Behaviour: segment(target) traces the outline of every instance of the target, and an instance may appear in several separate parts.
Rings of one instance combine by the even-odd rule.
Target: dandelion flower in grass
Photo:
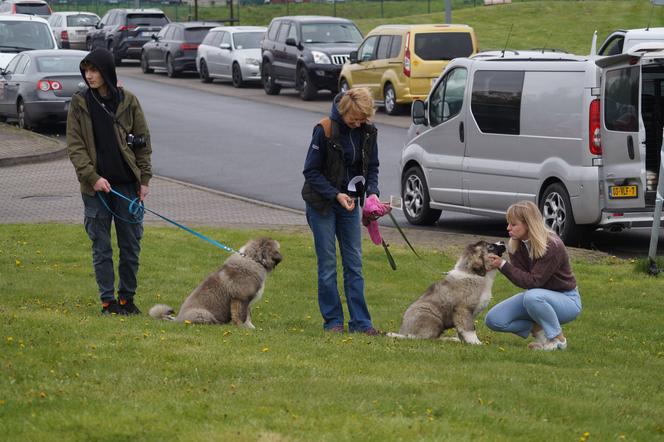
[[[269,351],[269,348],[267,347],[263,347],[261,351],[264,353]]]
[[[190,325],[193,323],[189,320],[185,320],[184,323],[186,325]]]
[[[7,342],[10,343],[12,342],[14,338],[11,336],[7,336],[9,337],[6,337]]]
[[[15,265],[16,267],[20,267],[22,263],[22,261],[18,259],[15,259]]]

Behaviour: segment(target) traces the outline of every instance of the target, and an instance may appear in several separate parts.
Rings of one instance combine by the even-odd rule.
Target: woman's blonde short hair
[[[337,106],[338,111],[343,115],[352,114],[356,116],[363,116],[369,119],[375,114],[374,103],[373,99],[368,89],[364,88],[354,88],[345,92],[345,93],[339,102]]]
[[[547,227],[541,213],[536,205],[530,201],[521,201],[512,205],[507,209],[506,218],[507,222],[511,224],[517,221],[527,225],[530,244],[530,252],[531,258],[541,258],[546,252],[548,239],[549,235],[555,233]],[[509,253],[514,253],[518,248],[520,240],[510,239],[508,245]]]

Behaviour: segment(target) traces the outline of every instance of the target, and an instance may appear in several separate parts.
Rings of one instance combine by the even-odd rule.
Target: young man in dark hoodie
[[[137,286],[140,246],[143,230],[142,221],[132,219],[128,202],[110,193],[111,188],[131,199],[137,198],[142,202],[148,194],[148,186],[151,176],[151,147],[148,127],[138,99],[128,91],[118,87],[113,55],[105,49],[96,49],[88,54],[80,63],[80,71],[88,86],[87,90],[77,93],[72,97],[67,122],[67,140],[69,156],[74,166],[80,185],[84,206],[84,225],[92,244],[93,265],[102,305],[102,314],[141,314],[134,301]],[[115,278],[111,240],[111,225],[114,221],[119,251],[119,273],[118,299],[115,298]],[[142,142],[128,143],[128,134],[142,138]]]

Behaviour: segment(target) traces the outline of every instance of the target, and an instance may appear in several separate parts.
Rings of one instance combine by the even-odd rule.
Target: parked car
[[[320,89],[327,89],[334,93],[338,92],[338,80],[342,65],[348,60],[351,52],[357,49],[362,39],[362,34],[352,21],[341,18],[318,16],[292,16],[273,18],[261,46],[262,57],[261,64],[262,81],[265,92],[270,95],[279,94],[281,87],[296,87],[302,100],[312,100]]]
[[[42,18],[48,19],[52,12],[51,8],[47,2],[40,0],[4,0],[0,5],[0,14],[16,14],[35,15]]]
[[[169,77],[175,77],[185,71],[196,71],[196,55],[198,47],[210,30],[218,25],[217,23],[195,22],[187,22],[185,23],[170,23],[164,26],[158,34],[152,36],[151,40],[144,44],[141,53],[141,68],[144,73],[151,73],[156,69],[166,70]]]
[[[56,123],[66,121],[69,103],[73,94],[83,85],[79,65],[82,59],[87,55],[86,51],[53,49],[26,51],[21,53],[14,58],[4,70],[0,71],[0,119],[16,118],[20,128],[29,128],[47,122]]]
[[[413,127],[401,155],[401,195],[405,217],[413,224],[434,223],[444,210],[503,217],[507,207],[518,200],[529,200],[538,204],[548,225],[568,244],[576,245],[585,231],[599,227],[611,230],[652,226],[662,140],[662,106],[664,102],[664,68],[659,62],[664,56],[664,51],[607,57],[582,57],[568,54],[510,53],[489,57],[457,58],[450,63],[429,94],[426,102],[414,101],[412,108]]]
[[[630,30],[617,30],[611,33],[605,40],[598,51],[598,55],[604,56],[615,55],[628,52],[636,46],[652,42],[657,42],[661,45],[664,45],[664,28],[660,27],[658,28],[632,29]]]
[[[157,33],[170,21],[163,11],[156,9],[110,9],[102,18],[95,28],[89,31],[86,38],[86,45],[88,50],[101,47],[107,49],[113,53],[116,65],[120,65],[123,59],[140,59],[143,45],[151,40],[152,35]]]
[[[206,38],[198,48],[196,63],[202,81],[208,83],[217,78],[231,80],[234,87],[242,87],[248,82],[257,82],[261,81],[260,70],[260,64],[261,52],[260,45],[266,31],[265,27],[245,26],[238,26],[234,27],[219,27],[212,29]]]
[[[377,104],[383,106],[387,114],[394,115],[400,113],[402,107],[417,99],[425,99],[433,84],[450,60],[459,57],[467,57],[477,52],[477,40],[473,29],[466,25],[433,24],[425,25],[385,25],[375,28],[368,34],[358,50],[350,53],[350,62],[343,66],[339,79],[339,88],[344,91],[351,87],[365,87],[370,90]]]
[[[86,37],[89,30],[95,27],[100,20],[99,16],[93,13],[82,11],[78,12],[74,11],[69,11],[65,12],[56,12],[51,15],[48,20],[59,47],[66,49],[86,49]]]
[[[58,49],[57,43],[46,20],[35,16],[20,15],[0,15],[0,68],[4,68],[16,54],[26,50],[37,49]]]

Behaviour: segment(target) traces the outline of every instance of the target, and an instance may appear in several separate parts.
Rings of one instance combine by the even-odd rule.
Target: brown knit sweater
[[[542,288],[560,292],[572,290],[577,286],[575,278],[570,266],[569,259],[565,245],[557,235],[553,234],[548,237],[547,252],[540,258],[531,260],[525,245],[522,241],[515,253],[509,253],[510,261],[505,263],[500,270],[514,285],[525,289]]]

